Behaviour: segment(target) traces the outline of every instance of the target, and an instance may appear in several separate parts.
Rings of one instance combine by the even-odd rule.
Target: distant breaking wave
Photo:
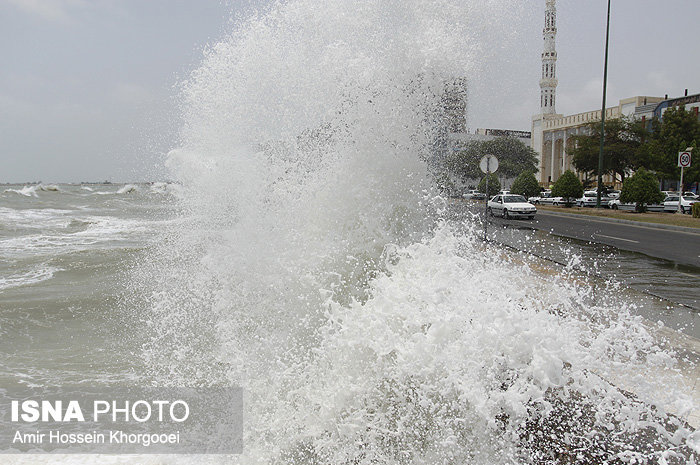
[[[5,189],[4,192],[10,192],[18,194],[25,196],[30,197],[30,196],[37,197],[37,192],[61,192],[61,189],[56,185],[48,185],[41,184],[37,185],[25,186],[20,189]]]

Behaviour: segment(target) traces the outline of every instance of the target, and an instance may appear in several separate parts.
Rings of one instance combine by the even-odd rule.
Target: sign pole
[[[682,209],[683,189],[683,188],[684,167],[682,165],[681,167],[680,182],[679,186],[679,190],[678,213],[681,214],[683,213]]]
[[[679,152],[678,161],[678,165],[681,169],[679,189],[678,209],[677,213],[682,213],[683,187],[684,167],[691,167],[691,163],[692,153],[693,147],[689,147],[683,152]]]
[[[486,194],[485,199],[484,222],[484,242],[487,242],[487,235],[488,213],[488,204],[489,196],[488,198],[489,188],[490,164],[490,160],[491,159],[487,158],[486,165],[487,165],[486,180]]]
[[[486,188],[485,199],[484,222],[484,242],[487,242],[487,227],[488,221],[489,181],[490,173],[497,171],[499,165],[498,160],[495,156],[491,155],[486,155],[481,158],[479,166],[482,172],[486,174],[486,180],[485,184]]]

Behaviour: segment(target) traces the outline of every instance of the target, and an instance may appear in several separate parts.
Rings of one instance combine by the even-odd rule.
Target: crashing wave
[[[31,186],[24,186],[23,188],[19,189],[5,189],[4,192],[10,192],[29,197],[38,197],[37,192],[36,194],[37,188],[39,186],[33,185]]]
[[[10,192],[14,193],[28,197],[38,197],[37,192],[61,192],[61,189],[56,185],[49,185],[39,184],[37,185],[31,185],[25,186],[20,189],[5,189],[4,192]]]
[[[440,149],[445,83],[475,73],[484,54],[513,37],[513,19],[524,6],[514,1],[413,0],[379,2],[295,0],[277,3],[267,12],[240,24],[235,32],[209,49],[202,64],[183,85],[182,146],[169,153],[168,166],[181,185],[178,193],[183,222],[169,230],[133,279],[145,301],[132,305],[149,321],[150,341],[142,349],[149,379],[168,384],[240,384],[246,391],[245,453],[233,462],[366,464],[395,463],[689,463],[698,439],[684,418],[697,406],[677,358],[614,291],[565,273],[540,276],[527,259],[481,243],[468,223],[463,234],[444,221],[445,204],[433,187],[427,161]]]
[[[129,194],[139,192],[139,188],[137,185],[131,184],[127,184],[122,187],[115,192],[118,194]]]

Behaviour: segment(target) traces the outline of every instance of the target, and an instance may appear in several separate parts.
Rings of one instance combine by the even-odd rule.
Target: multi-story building
[[[533,149],[539,154],[539,180],[542,185],[548,185],[554,182],[567,170],[575,171],[570,154],[573,142],[572,135],[587,134],[589,123],[601,121],[601,110],[593,110],[566,116],[558,114],[548,118],[536,114],[533,118]],[[624,116],[651,119],[656,108],[664,99],[660,97],[638,96],[620,100],[618,106],[606,108],[606,119],[618,118]],[[616,184],[616,180],[610,176],[605,176],[603,180],[607,184]]]
[[[556,90],[558,83],[556,76],[556,11],[555,0],[546,0],[545,25],[543,30],[544,48],[542,55],[542,74],[540,82],[541,94],[541,106],[539,114],[532,116],[531,146],[539,155],[539,180],[542,185],[549,186],[554,182],[567,170],[575,171],[570,154],[573,141],[572,136],[586,133],[590,124],[601,120],[601,109],[593,110],[565,116],[556,112]],[[688,96],[687,89],[684,97],[675,98],[647,96],[637,96],[620,100],[618,105],[606,109],[606,118],[632,117],[644,121],[650,121],[654,118],[662,119],[665,111],[670,107],[684,106],[687,110],[698,114],[700,106],[700,94]],[[618,181],[611,176],[604,176],[603,180],[605,184],[617,185]]]

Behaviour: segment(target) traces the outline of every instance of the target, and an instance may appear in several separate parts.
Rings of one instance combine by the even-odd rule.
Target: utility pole
[[[603,92],[601,116],[601,124],[600,147],[598,165],[598,183],[596,203],[596,208],[601,208],[602,187],[603,158],[605,134],[606,93],[607,89],[608,52],[609,48],[610,11],[611,5],[611,0],[608,0],[607,13],[606,39],[605,46],[604,74],[603,87]]]

